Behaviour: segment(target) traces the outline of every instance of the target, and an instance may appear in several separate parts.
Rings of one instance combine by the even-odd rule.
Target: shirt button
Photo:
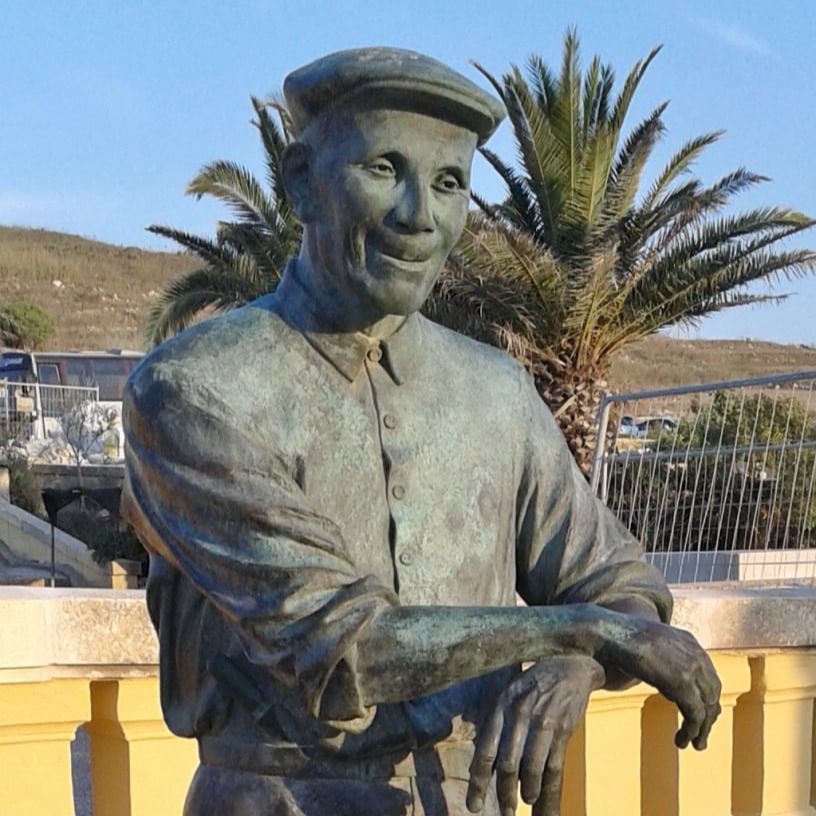
[[[396,419],[393,415],[389,414],[385,414],[383,418],[383,422],[386,428],[390,429],[394,429],[396,427],[397,423]]]
[[[405,497],[405,487],[401,485],[394,485],[392,488],[392,494],[394,498],[399,500]]]
[[[370,361],[375,362],[379,362],[382,357],[382,350],[378,347],[373,347],[367,351],[367,356]]]
[[[414,562],[414,556],[409,552],[404,552],[399,555],[399,559],[400,563],[406,566],[411,566]]]

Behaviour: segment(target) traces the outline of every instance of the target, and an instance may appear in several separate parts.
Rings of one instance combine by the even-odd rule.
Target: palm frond
[[[268,213],[274,209],[274,202],[249,170],[233,162],[220,160],[205,165],[187,186],[186,192],[199,199],[205,195],[213,197],[227,205],[238,218],[252,222],[264,222],[268,220]]]
[[[653,48],[645,59],[637,61],[624,81],[623,87],[613,108],[610,118],[610,125],[613,131],[618,133],[621,131],[634,95],[646,71],[653,60],[662,49],[662,45]]]
[[[665,131],[665,126],[661,117],[669,103],[665,102],[658,106],[631,132],[618,153],[611,175],[607,200],[609,211],[619,218],[631,209],[635,201],[644,169],[655,147],[661,139]]]
[[[532,91],[535,96],[537,107],[548,115],[557,94],[557,81],[554,75],[539,55],[533,54],[528,58],[528,74]],[[519,71],[517,79],[522,79]]]
[[[191,273],[169,284],[149,316],[147,332],[151,342],[159,342],[198,319],[202,313],[213,314],[250,301],[275,288],[289,259],[297,254],[301,239],[301,228],[284,188],[281,167],[283,153],[291,138],[291,123],[284,106],[275,99],[264,101],[252,96],[251,101],[256,117],[253,123],[260,136],[266,165],[268,189],[246,168],[230,161],[215,161],[204,166],[187,187],[187,193],[197,197],[210,196],[226,204],[236,219],[217,223],[215,240],[162,225],[151,225],[147,230],[174,241],[202,261],[202,266]],[[270,112],[270,108],[277,112],[278,122]]]
[[[266,167],[266,178],[271,191],[271,197],[279,204],[288,199],[283,181],[282,168],[282,158],[284,150],[290,141],[290,125],[285,105],[279,100],[275,99],[261,100],[253,96],[251,100],[257,118],[253,123],[259,132],[263,148]],[[280,127],[268,110],[271,108],[276,111],[281,123]]]
[[[146,336],[150,344],[155,345],[195,323],[203,312],[213,314],[234,308],[264,294],[263,286],[247,287],[247,279],[253,278],[245,269],[242,274],[227,275],[210,267],[201,267],[174,281],[168,286],[150,312],[146,328]]]
[[[560,178],[564,160],[553,140],[547,138],[548,125],[546,119],[539,114],[530,94],[529,89],[517,73],[505,76],[503,85],[478,64],[473,64],[498,91],[505,105],[512,125],[521,162],[529,170],[523,186],[517,182],[521,179],[490,150],[481,147],[482,153],[505,180],[516,210],[530,229],[534,230],[542,242],[547,243],[554,233],[560,207],[561,194],[555,182]],[[532,123],[528,114],[533,116]]]
[[[502,177],[510,193],[510,200],[498,206],[497,210],[505,212],[512,208],[530,233],[537,234],[542,230],[540,215],[535,205],[535,199],[530,189],[529,181],[519,174],[489,149],[482,148],[481,152],[484,157]]]
[[[234,250],[226,244],[220,244],[204,237],[181,230],[161,225],[150,225],[146,229],[150,232],[172,240],[181,245],[188,253],[196,256],[206,263],[215,268],[228,268],[232,265],[235,254]]]
[[[673,155],[660,174],[650,187],[642,203],[642,207],[646,209],[656,206],[667,193],[671,184],[682,174],[687,172],[691,166],[707,147],[711,146],[723,136],[724,131],[718,131],[697,137],[684,144],[678,152]]]
[[[561,72],[558,82],[558,90],[548,118],[550,122],[553,136],[561,145],[566,157],[568,172],[568,189],[571,193],[575,188],[581,146],[580,141],[580,117],[581,87],[582,81],[579,56],[580,48],[576,30],[572,28],[565,34]]]

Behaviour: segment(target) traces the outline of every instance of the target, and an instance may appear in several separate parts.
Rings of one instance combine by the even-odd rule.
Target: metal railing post
[[[599,409],[596,424],[597,431],[595,448],[591,472],[590,482],[593,492],[598,496],[598,489],[601,479],[601,467],[604,467],[603,492],[606,492],[605,464],[606,460],[606,437],[611,409],[612,399],[608,394],[604,394]],[[602,496],[602,500],[606,501],[606,496]]]

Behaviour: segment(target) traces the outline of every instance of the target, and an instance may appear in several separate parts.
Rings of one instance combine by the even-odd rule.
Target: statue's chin
[[[382,287],[385,291],[376,292],[374,299],[379,311],[384,315],[390,315],[407,316],[419,310],[429,294],[430,287],[413,282],[409,283],[402,281],[395,285]]]

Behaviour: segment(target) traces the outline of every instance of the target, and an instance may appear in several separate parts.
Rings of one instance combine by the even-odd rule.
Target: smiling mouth
[[[397,255],[381,250],[377,250],[378,254],[393,263],[409,265],[422,265],[428,262],[431,259],[427,257],[407,257],[403,255]]]
[[[381,242],[372,241],[366,243],[366,249],[382,257],[389,262],[398,264],[413,265],[422,265],[427,263],[432,258],[432,253],[419,247],[406,246],[402,246]]]
[[[386,261],[391,263],[417,266],[425,264],[432,259],[435,247],[430,245],[431,241],[401,240],[383,230],[382,234],[369,234],[365,240],[366,251],[380,255]]]

